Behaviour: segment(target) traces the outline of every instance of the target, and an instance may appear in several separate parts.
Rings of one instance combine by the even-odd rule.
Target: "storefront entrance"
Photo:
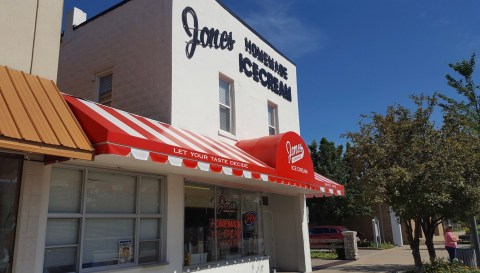
[[[22,157],[0,154],[0,273],[8,273],[12,272],[12,266],[14,249],[15,237],[19,199],[20,186],[22,165],[23,161]]]
[[[208,267],[208,263],[236,263],[237,258],[240,262],[249,258],[253,259],[264,256],[263,231],[263,212],[261,202],[261,193],[244,190],[220,187],[187,181],[185,185],[185,223],[184,246],[184,266]]]

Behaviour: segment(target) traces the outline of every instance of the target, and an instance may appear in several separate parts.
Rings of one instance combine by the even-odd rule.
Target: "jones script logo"
[[[186,33],[192,40],[188,41],[185,49],[187,58],[191,59],[195,52],[197,45],[201,45],[204,49],[206,47],[224,50],[227,49],[230,51],[232,51],[234,47],[235,40],[233,40],[232,32],[224,31],[220,33],[220,30],[213,28],[203,27],[199,32],[199,27],[198,18],[195,11],[190,7],[186,7],[182,13],[182,17],[183,27]],[[190,23],[193,22],[193,26],[189,25],[189,17],[191,17]]]
[[[292,164],[300,160],[304,157],[304,149],[302,145],[300,143],[293,146],[291,144],[288,140],[286,143],[286,148],[288,156],[288,163],[291,164]]]
[[[218,201],[217,214],[226,213],[237,213],[238,207],[237,203],[234,201],[226,201],[226,198],[222,195],[220,195]]]

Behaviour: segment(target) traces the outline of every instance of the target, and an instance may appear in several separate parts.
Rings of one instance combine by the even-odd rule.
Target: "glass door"
[[[8,273],[12,272],[13,252],[14,250],[15,236],[19,198],[21,174],[23,159],[22,157],[11,156],[0,154],[0,273]]]

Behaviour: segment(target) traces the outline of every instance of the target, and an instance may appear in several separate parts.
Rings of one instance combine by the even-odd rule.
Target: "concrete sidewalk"
[[[312,259],[313,272],[326,273],[353,272],[389,272],[404,272],[414,267],[414,261],[409,246],[404,246],[386,250],[359,249],[360,259],[356,261],[334,260],[328,260]],[[447,258],[448,254],[444,248],[443,244],[436,242],[435,246],[437,257]],[[428,253],[424,244],[420,246],[422,259],[427,262],[428,258]]]

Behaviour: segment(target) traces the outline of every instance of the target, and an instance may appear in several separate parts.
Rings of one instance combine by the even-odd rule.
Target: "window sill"
[[[158,262],[160,263],[156,263],[142,264],[138,265],[138,267],[149,268],[157,267],[160,266],[164,266],[169,265],[169,262]]]
[[[145,268],[151,268],[169,265],[169,262],[157,262],[152,263],[135,265],[129,265],[122,267],[109,267],[105,268],[99,267],[90,268],[86,270],[84,268],[85,272],[115,272],[126,271],[134,269]]]
[[[238,138],[234,135],[226,131],[219,129],[218,131],[218,135],[229,139],[234,141],[238,141]]]
[[[239,258],[228,260],[224,260],[215,262],[211,262],[203,264],[194,265],[188,266],[184,266],[183,271],[183,273],[197,272],[199,271],[216,268],[227,266],[252,262],[259,261],[267,260],[270,258],[267,256],[250,256],[248,257]]]

